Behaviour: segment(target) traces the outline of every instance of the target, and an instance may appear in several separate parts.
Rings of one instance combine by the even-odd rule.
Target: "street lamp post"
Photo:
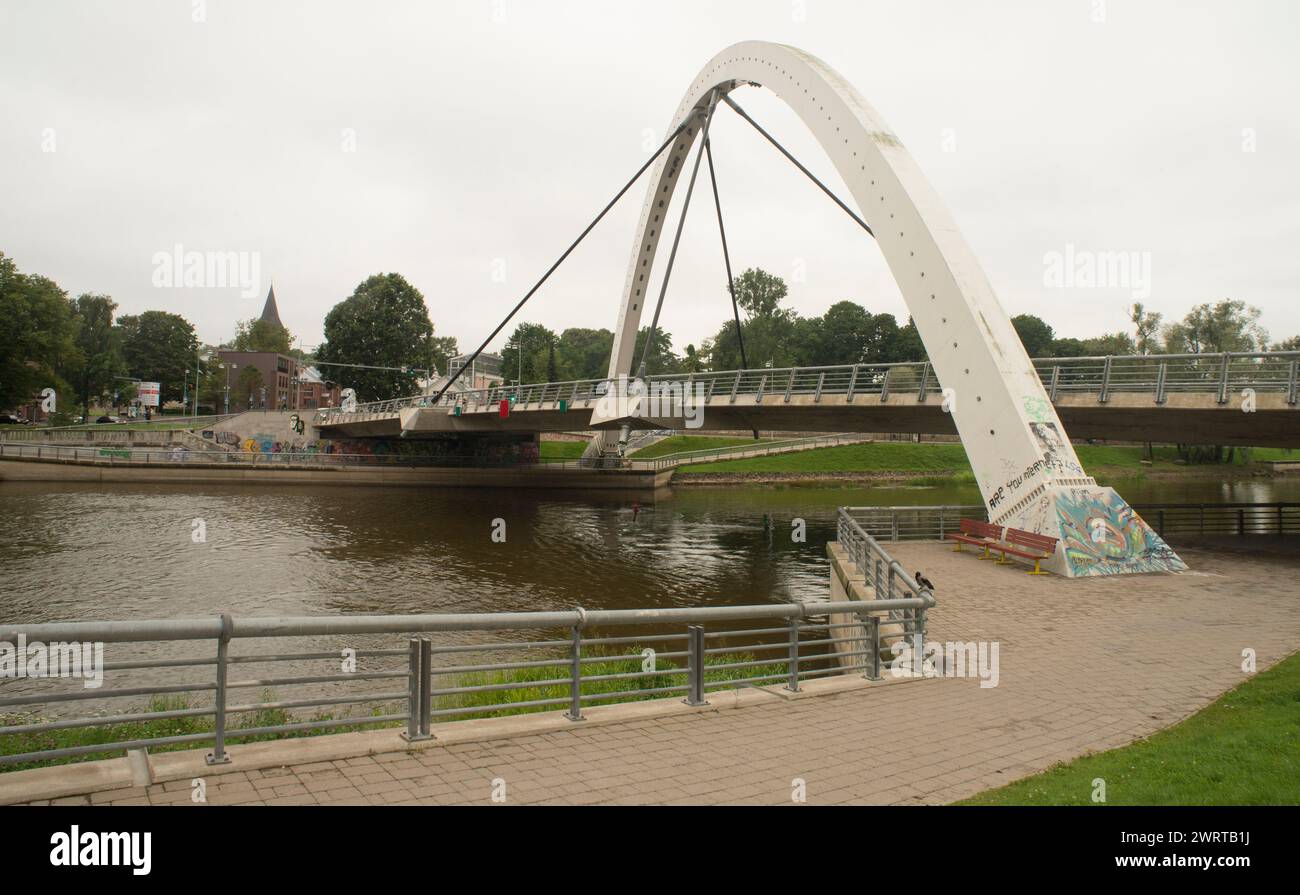
[[[229,377],[231,369],[237,368],[237,364],[226,362],[221,362],[220,367],[226,370],[226,380],[224,394],[224,410],[225,414],[229,415],[229,396],[230,388]]]

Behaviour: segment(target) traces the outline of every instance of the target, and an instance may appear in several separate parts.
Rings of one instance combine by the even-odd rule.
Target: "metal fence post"
[[[868,680],[881,680],[880,635],[880,617],[872,614],[868,619],[869,623],[868,627],[871,644],[870,667],[867,676]]]
[[[227,691],[228,646],[233,630],[233,620],[229,614],[224,613],[220,616],[221,626],[221,633],[218,640],[216,688],[214,710],[214,750],[206,756],[206,763],[211,766],[230,763],[231,759],[225,751],[225,738]]]
[[[1231,353],[1224,352],[1222,358],[1218,398],[1217,403],[1222,404],[1228,403],[1228,390]]]
[[[1112,367],[1112,357],[1108,355],[1105,359],[1102,376],[1099,395],[1099,403],[1106,403],[1108,399],[1108,392]]]
[[[799,692],[799,620],[791,617],[789,626],[788,680],[785,689],[791,692]]]
[[[1161,405],[1165,403],[1166,397],[1167,362],[1162,361],[1159,365],[1157,373],[1157,377],[1155,403]]]
[[[569,721],[584,721],[581,710],[581,627],[576,625],[571,628],[572,644],[570,694],[570,709],[564,714]]]
[[[696,706],[708,704],[704,697],[704,667],[705,663],[704,632],[703,626],[697,625],[692,625],[687,627],[688,639],[688,694],[685,702],[689,705]]]
[[[413,741],[419,739],[419,728],[421,709],[421,694],[424,688],[422,683],[421,666],[421,647],[419,639],[413,637],[408,640],[408,707],[407,730],[401,735],[408,741]]]

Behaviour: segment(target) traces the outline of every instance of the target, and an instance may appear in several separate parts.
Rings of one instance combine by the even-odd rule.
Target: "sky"
[[[1171,320],[1198,303],[1235,297],[1259,308],[1274,341],[1300,333],[1300,3],[1135,0],[837,2],[822,0],[340,2],[272,0],[0,0],[0,249],[25,272],[50,276],[71,294],[108,293],[124,314],[159,308],[184,315],[209,344],[231,339],[237,322],[257,315],[273,282],[282,319],[303,347],[320,343],[325,313],[372,273],[399,272],[424,293],[437,334],[475,348],[661,141],[685,89],[708,60],[732,43],[754,39],[792,44],[821,58],[854,84],[908,148],[960,226],[1009,314],[1036,313],[1063,335],[1081,338],[1130,328],[1125,310],[1136,297]],[[730,110],[721,110],[710,130],[734,268],[762,267],[787,279],[792,309],[813,316],[846,298],[906,321],[907,308],[876,245]],[[614,329],[645,182],[636,185],[515,319]],[[696,192],[660,322],[679,349],[715,333],[730,311],[712,202]],[[736,99],[839,195],[849,195],[821,150],[792,113],[765,90],[745,88]],[[257,288],[172,281],[165,261],[182,252],[239,253]],[[1145,275],[1098,286],[1060,275],[1057,259],[1124,252]]]

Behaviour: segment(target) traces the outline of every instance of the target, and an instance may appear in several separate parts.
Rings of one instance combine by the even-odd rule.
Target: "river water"
[[[439,612],[716,605],[823,599],[827,596],[826,542],[834,537],[835,509],[843,505],[977,504],[975,487],[681,487],[652,497],[613,493],[308,486],[117,486],[2,483],[0,492],[0,621],[22,623],[63,620],[194,617],[226,611],[239,615]],[[1300,500],[1300,480],[1254,479],[1234,483],[1163,479],[1111,483],[1131,502]],[[807,521],[807,542],[792,542],[791,522],[797,518]],[[497,519],[504,521],[504,543],[493,539]],[[195,543],[196,526],[202,526],[205,541]]]

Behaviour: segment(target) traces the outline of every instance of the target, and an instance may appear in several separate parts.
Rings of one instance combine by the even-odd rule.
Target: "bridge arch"
[[[715,91],[719,98],[741,87],[758,84],[772,92],[800,117],[829,157],[873,233],[906,302],[946,396],[992,521],[1061,538],[1055,569],[1065,574],[1097,574],[1181,567],[1181,562],[1111,489],[1099,488],[1083,469],[1035,369],[979,263],[944,206],[900,140],[851,84],[821,60],[795,47],[751,40],[733,45],[711,59],[692,82],[673,117],[669,132],[686,123],[671,149],[653,166],[625,281],[609,369],[610,379],[631,373],[637,333],[649,294],[650,277],[672,197]],[[1104,530],[1112,541],[1088,540],[1088,532]]]

